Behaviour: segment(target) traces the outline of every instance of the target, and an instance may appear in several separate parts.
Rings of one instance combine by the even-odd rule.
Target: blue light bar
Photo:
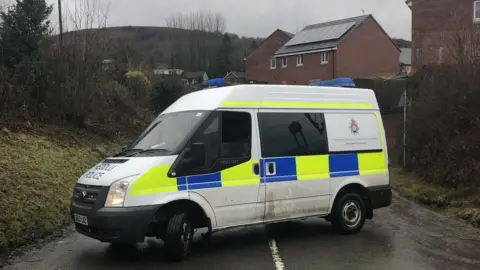
[[[312,86],[317,86],[336,87],[357,87],[351,78],[338,78],[336,79],[329,80],[317,82],[313,82],[308,85]]]
[[[204,87],[207,88],[216,87],[220,87],[225,85],[225,82],[223,78],[217,78],[209,80],[208,80],[204,82]]]

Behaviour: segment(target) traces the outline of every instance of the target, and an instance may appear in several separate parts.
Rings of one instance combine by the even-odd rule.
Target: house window
[[[287,57],[282,57],[282,66],[283,68],[287,67]]]
[[[271,58],[270,61],[270,68],[272,69],[276,69],[276,58]]]
[[[474,21],[476,21],[480,22],[480,1],[474,1]]]
[[[443,62],[443,47],[440,47],[438,50],[438,64],[442,64]]]
[[[298,55],[297,58],[297,66],[303,66],[303,55]]]
[[[327,64],[329,60],[328,57],[329,57],[328,52],[321,52],[321,64],[324,65],[322,64]]]

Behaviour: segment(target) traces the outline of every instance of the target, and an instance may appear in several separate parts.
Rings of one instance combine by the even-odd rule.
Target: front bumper
[[[392,191],[390,185],[385,185],[387,186],[381,186],[371,187],[368,189],[372,210],[375,209],[386,207],[390,206],[392,201]]]
[[[70,208],[70,213],[71,217],[74,222],[77,232],[87,236],[104,242],[117,243],[134,243],[143,242],[148,231],[149,225],[153,219],[155,213],[159,206],[150,206],[119,208],[101,208],[97,210],[86,208],[82,205],[72,201]],[[88,226],[77,223],[74,218],[74,213],[88,217]]]

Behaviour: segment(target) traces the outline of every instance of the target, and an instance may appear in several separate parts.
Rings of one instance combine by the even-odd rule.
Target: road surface
[[[192,253],[188,260],[180,263],[169,263],[163,256],[161,241],[148,240],[139,247],[116,249],[109,245],[92,240],[74,232],[39,249],[30,252],[16,259],[13,264],[2,269],[89,269],[190,269],[194,270],[207,269],[259,269],[263,270],[288,269],[410,269],[480,269],[480,231],[457,221],[449,219],[395,195],[392,207],[376,211],[374,219],[366,223],[363,231],[356,235],[342,236],[333,233],[330,225],[321,219],[315,219],[266,227],[259,226],[229,230],[214,235],[210,244],[197,240]]]

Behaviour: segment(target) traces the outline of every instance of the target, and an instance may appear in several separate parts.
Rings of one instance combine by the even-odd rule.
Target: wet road
[[[356,235],[342,236],[333,233],[330,224],[320,219],[315,219],[266,227],[264,226],[236,229],[215,234],[210,244],[197,240],[193,252],[188,260],[180,263],[171,263],[166,261],[162,253],[162,242],[153,240],[132,249],[114,249],[110,245],[97,242],[75,233],[46,245],[44,248],[30,252],[3,269],[155,269],[263,269],[402,269],[480,269],[480,231],[420,207],[395,195],[392,207],[376,211],[374,219],[366,223],[363,231]]]

